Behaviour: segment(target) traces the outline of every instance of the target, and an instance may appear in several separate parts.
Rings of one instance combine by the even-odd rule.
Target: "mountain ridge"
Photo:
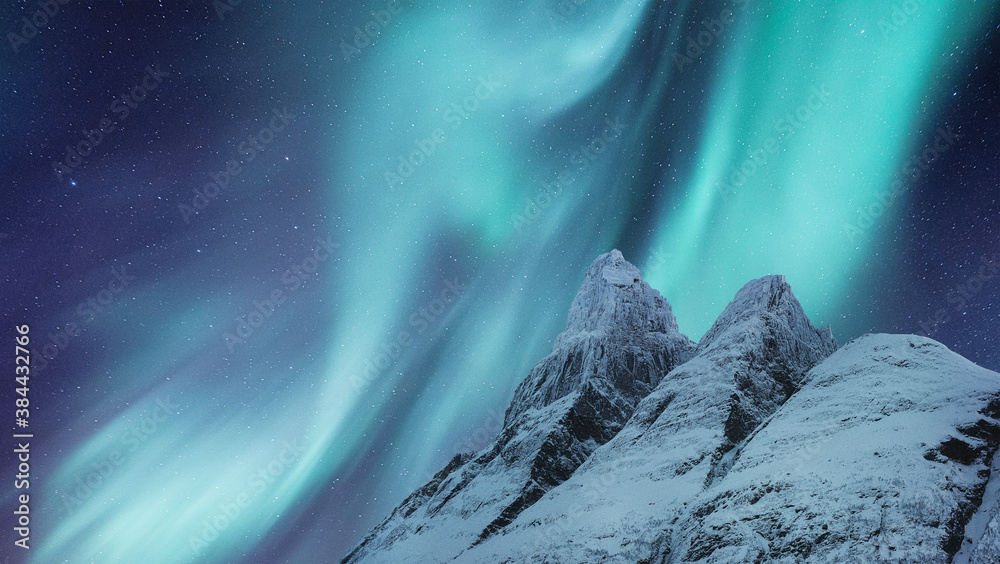
[[[552,349],[517,387],[498,437],[481,452],[458,455],[427,484],[413,493],[341,562],[660,562],[835,562],[851,551],[898,562],[995,561],[1000,553],[1000,511],[988,509],[983,500],[1000,500],[1000,477],[991,471],[1000,436],[1000,375],[977,366],[930,339],[912,336],[864,336],[839,348],[830,328],[813,327],[784,276],[768,275],[744,284],[697,345],[681,333],[669,305],[615,249],[591,263]],[[865,512],[865,523],[846,530],[835,522],[838,503],[810,501],[809,494],[854,498],[855,494],[822,485],[834,479],[809,466],[834,446],[848,454],[836,476],[853,476],[839,485],[868,484],[882,495],[903,495],[906,503],[885,505],[878,532],[885,541],[886,512],[898,545],[909,539],[923,548],[905,551],[857,532],[872,523]],[[911,473],[912,482],[933,493],[934,519],[924,519],[903,490],[885,489],[877,479],[877,459],[891,452],[894,462]],[[855,442],[852,418],[862,418],[883,443],[895,433],[926,439],[868,453],[849,449]],[[939,380],[945,373],[969,396],[955,399]],[[922,428],[915,422],[920,415],[949,413]],[[802,509],[808,520],[780,511],[780,503]],[[897,389],[918,382],[927,397]],[[824,445],[803,457],[799,445]],[[775,507],[760,515],[756,507]],[[784,469],[789,478],[774,480]]]

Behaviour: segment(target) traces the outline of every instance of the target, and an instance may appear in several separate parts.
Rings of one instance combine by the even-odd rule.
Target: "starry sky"
[[[0,265],[2,269],[4,338],[15,341],[17,325],[31,326],[30,426],[15,427],[13,381],[1,393],[11,431],[31,433],[31,550],[11,549],[16,489],[3,487],[4,540],[18,562],[326,562],[344,555],[373,526],[458,452],[481,449],[495,436],[515,386],[551,347],[588,265],[597,255],[617,247],[670,302],[683,332],[697,341],[744,282],[768,274],[785,274],[814,325],[830,325],[841,344],[870,331],[929,335],[980,365],[1000,370],[1000,2],[982,1],[817,2],[528,0],[502,3],[334,2],[61,2],[9,1],[0,9],[0,181]],[[8,432],[1,469],[8,485],[17,471]],[[4,363],[13,374],[14,346],[9,342]]]

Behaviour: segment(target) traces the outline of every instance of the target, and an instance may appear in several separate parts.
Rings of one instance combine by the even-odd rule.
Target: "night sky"
[[[0,10],[0,154],[4,364],[14,374],[16,325],[28,324],[32,352],[29,427],[16,428],[13,376],[0,394],[11,431],[3,440],[3,553],[28,562],[329,562],[345,552],[457,452],[481,449],[495,436],[515,386],[552,345],[588,264],[600,254],[617,247],[670,302],[682,331],[697,341],[744,282],[768,274],[785,274],[814,325],[830,325],[840,344],[868,332],[925,333],[984,367],[1000,370],[1000,1],[758,2],[538,0],[500,3],[332,2],[82,2],[7,1]],[[14,548],[15,467],[12,432],[31,432],[31,550]]]

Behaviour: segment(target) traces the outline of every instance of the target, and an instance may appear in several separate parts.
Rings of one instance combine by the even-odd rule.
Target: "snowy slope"
[[[976,366],[931,339],[905,335],[867,335],[845,346],[812,371],[808,381],[751,440],[723,482],[701,494],[680,526],[678,536],[653,562],[805,562],[816,563],[879,562],[946,563],[962,543],[965,524],[978,507],[1000,437],[996,419],[1000,412],[1000,375]]]
[[[612,438],[627,421],[638,402],[650,392],[673,367],[691,358],[696,345],[680,333],[667,301],[640,278],[639,271],[616,250],[600,256],[592,264],[570,310],[565,331],[557,338],[552,353],[540,361],[516,390],[499,436],[479,454],[457,457],[429,483],[410,496],[349,555],[343,562],[366,562],[421,563],[447,561],[499,531],[551,489],[564,481],[600,446]]]

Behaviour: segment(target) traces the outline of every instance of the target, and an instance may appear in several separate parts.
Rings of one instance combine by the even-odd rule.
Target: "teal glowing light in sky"
[[[249,196],[219,200],[173,243],[196,258],[130,294],[87,330],[101,336],[109,320],[140,313],[144,324],[120,338],[125,355],[103,351],[85,376],[61,440],[69,446],[47,477],[39,521],[47,528],[30,561],[157,563],[241,561],[252,554],[305,563],[335,559],[463,447],[482,447],[517,384],[551,347],[590,260],[616,246],[670,302],[682,330],[697,340],[745,282],[766,274],[785,274],[814,324],[830,322],[837,337],[847,291],[873,262],[873,243],[906,210],[906,194],[861,233],[845,231],[903,175],[905,161],[934,141],[944,85],[964,72],[968,53],[994,6],[984,2],[874,4],[857,0],[820,6],[801,2],[628,2],[612,4],[532,1],[511,6],[398,4],[399,11],[347,62],[340,47],[373,17],[368,9],[338,15],[336,26],[298,14],[279,14],[252,37],[277,37],[307,63],[307,80],[282,85],[304,100],[299,136],[275,141],[269,154],[319,161],[314,179],[279,180],[291,171],[257,161],[244,178]],[[266,191],[319,195],[322,219],[280,231]],[[220,336],[277,289],[286,293],[241,348],[227,351]],[[289,290],[281,274],[311,255],[316,241],[329,236],[340,246],[301,290]],[[193,251],[230,225],[236,242],[208,258]],[[234,285],[223,267],[211,276],[214,260],[251,272]],[[220,147],[247,130],[244,124],[228,124]],[[244,2],[225,24],[259,9]]]
[[[934,141],[937,116],[926,111],[938,94],[934,81],[963,71],[963,61],[944,55],[957,41],[975,36],[990,7],[984,4],[907,2],[891,5],[854,2],[833,4],[823,9],[793,1],[774,9],[735,10],[734,23],[707,50],[718,49],[718,69],[704,93],[705,123],[694,151],[694,168],[681,193],[662,203],[654,245],[659,258],[646,265],[646,279],[669,299],[684,329],[697,339],[745,281],[767,274],[785,273],[813,321],[836,325],[835,314],[843,309],[844,292],[868,258],[869,243],[880,230],[892,226],[896,214],[906,209],[905,196],[863,237],[848,232],[865,209],[875,205],[903,174],[904,161]],[[711,73],[714,69],[706,62],[694,62],[686,73]],[[706,8],[697,8],[706,17],[714,15]]]

